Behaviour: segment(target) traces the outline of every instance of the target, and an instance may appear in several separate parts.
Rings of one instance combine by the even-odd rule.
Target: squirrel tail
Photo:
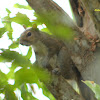
[[[95,97],[95,95],[93,91],[84,83],[81,81],[83,80],[81,76],[80,80],[79,78],[77,82],[80,92],[81,96],[86,100],[97,100]]]
[[[95,94],[83,81],[82,83],[82,79],[84,82],[84,80],[81,75],[77,68],[78,67],[74,67],[74,70],[76,74],[77,80],[76,79],[80,92],[81,96],[85,99],[83,100],[98,100],[95,98]]]

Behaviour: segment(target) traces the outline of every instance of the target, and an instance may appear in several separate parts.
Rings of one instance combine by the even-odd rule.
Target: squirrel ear
[[[32,28],[35,29],[37,29],[37,24],[33,24]]]
[[[24,29],[28,28],[23,24]]]

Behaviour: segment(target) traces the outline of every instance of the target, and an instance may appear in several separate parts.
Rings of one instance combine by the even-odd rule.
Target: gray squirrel
[[[63,42],[63,41],[60,40],[53,36],[41,31],[36,28],[38,27],[32,28],[34,27],[30,28],[29,28],[24,31],[21,35],[19,40],[20,44],[28,46],[32,46],[35,52],[36,58],[36,62],[38,58],[38,62],[37,62],[40,66],[44,66],[43,67],[48,69],[48,70],[62,75],[65,79],[70,80],[75,80],[77,82],[80,92],[81,96],[86,100],[98,100],[95,98],[95,94],[92,91],[87,85],[82,82],[82,80],[84,80],[81,75],[81,73],[80,73],[75,65],[72,60],[70,56],[70,53],[68,49]],[[53,64],[51,64],[50,60],[55,57],[56,58],[56,62],[55,60],[54,64],[56,67],[57,68],[52,68]]]

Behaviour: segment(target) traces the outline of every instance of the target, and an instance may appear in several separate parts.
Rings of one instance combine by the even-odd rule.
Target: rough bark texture
[[[51,0],[27,0],[27,1],[29,4],[35,11],[38,15],[43,17],[46,21],[44,21],[49,30],[54,33],[55,35],[59,34],[55,31],[52,31],[52,28],[58,26],[60,23],[60,26],[65,27],[65,29],[70,28],[73,30],[73,35],[74,33],[76,37],[75,41],[74,41],[70,43],[66,43],[66,41],[64,41],[67,46],[69,46],[71,54],[71,58],[72,58],[79,71],[81,72],[82,76],[85,80],[90,80],[100,84],[100,66],[100,60],[99,62],[100,56],[100,51],[99,40],[98,36],[100,36],[100,26],[99,24],[100,20],[100,16],[99,12],[94,12],[94,9],[98,7],[99,7],[100,3],[99,0],[95,0],[94,2],[91,0],[87,0],[89,1],[82,0],[82,2],[77,0],[70,0],[74,14],[75,14],[76,24],[75,24],[69,16],[55,3]],[[55,97],[58,100],[70,100],[74,98],[74,100],[81,100],[81,98],[75,92],[68,84],[65,79],[64,79],[59,76],[57,77],[55,77],[53,81],[53,84],[50,84],[47,86],[48,88]],[[61,35],[63,33],[62,31]],[[71,91],[71,93],[68,92]],[[97,6],[95,5],[98,4]],[[53,26],[51,27],[49,26]]]
[[[86,1],[88,0],[81,0],[85,7],[84,7],[88,12],[90,16],[92,19],[92,20],[94,23],[96,29],[99,37],[100,37],[100,11],[97,11],[94,9],[99,9],[100,10],[100,0],[93,0],[95,1],[91,0]]]
[[[98,5],[100,5],[99,1],[97,0],[96,2],[96,0],[92,2],[91,0],[85,2],[81,2],[80,0],[70,0],[70,2],[72,6],[73,12],[75,16],[77,25],[79,28],[85,35],[90,43],[90,47],[91,46],[89,51],[85,50],[85,52],[83,49],[81,50],[88,54],[84,55],[85,54],[81,52],[83,59],[83,61],[81,57],[81,60],[80,57],[80,54],[78,58],[76,57],[74,55],[74,57],[77,61],[77,59],[79,60],[80,59],[80,61],[81,62],[83,62],[79,64],[81,65],[81,64],[86,66],[84,70],[82,71],[81,72],[81,73],[84,78],[84,79],[93,81],[97,83],[98,84],[100,84],[100,79],[99,75],[100,75],[99,73],[100,67],[99,68],[100,62],[99,63],[100,55],[100,48],[99,44],[100,42],[98,43],[95,41],[100,39],[98,37],[100,33],[99,30],[100,28],[99,21],[95,21],[94,23],[94,19],[97,20],[95,19],[99,20],[100,16],[99,18],[100,13],[99,15],[100,12],[95,12],[93,11],[97,8],[98,10]],[[86,60],[88,62],[86,63],[88,64],[82,63]],[[96,25],[98,28],[99,29],[95,28],[95,23]],[[92,14],[97,13],[95,14],[98,14],[96,16]],[[90,52],[92,53],[89,56],[89,54]],[[85,57],[87,56],[90,58]],[[81,0],[83,1],[84,1],[86,0]],[[93,16],[93,21],[92,19]],[[89,13],[88,11],[89,9]],[[92,18],[91,16],[92,15]],[[92,51],[94,52],[92,52],[91,51]]]
[[[85,99],[81,99],[83,98],[79,96],[78,93],[76,93],[66,80],[61,76],[57,76],[55,77],[54,75],[53,79],[52,84],[48,84],[46,85],[47,87],[57,100],[83,100]]]

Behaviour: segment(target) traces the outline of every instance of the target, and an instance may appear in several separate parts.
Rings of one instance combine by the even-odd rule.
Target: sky
[[[7,15],[6,9],[4,8],[8,8],[12,13],[10,16],[12,17],[19,12],[20,12],[27,15],[30,19],[34,19],[36,17],[32,16],[33,15],[33,11],[29,11],[28,9],[28,11],[21,9],[16,8],[12,7],[14,6],[14,4],[18,3],[22,5],[27,5],[27,2],[24,0],[3,0],[1,1],[0,2],[0,18],[4,18],[3,17]],[[68,13],[71,18],[72,18],[72,14],[70,8],[68,0],[54,0],[59,6],[63,8],[64,11]],[[14,31],[13,32],[13,38],[16,40],[21,34],[24,30],[24,28],[20,25],[16,23],[13,22],[12,25]],[[10,44],[12,43],[8,38],[6,32],[0,40],[0,48],[2,48],[7,49]],[[37,85],[35,83],[34,85],[37,92],[35,96],[40,100],[50,100],[42,94],[42,89],[39,89]],[[7,74],[9,72],[9,68],[11,65],[11,63],[0,63],[0,70],[5,73]],[[14,49],[15,51],[19,51],[17,52],[24,54],[22,55],[26,55],[28,50],[28,47],[19,45],[19,48]],[[33,56],[31,58],[32,60],[30,61],[34,62],[35,60],[35,56],[33,52]],[[12,80],[7,81],[11,84],[14,84],[14,81]],[[3,24],[1,23],[1,19],[0,20],[0,27],[3,27]],[[3,96],[1,93],[0,96]],[[38,27],[41,28],[41,27],[42,26]]]

